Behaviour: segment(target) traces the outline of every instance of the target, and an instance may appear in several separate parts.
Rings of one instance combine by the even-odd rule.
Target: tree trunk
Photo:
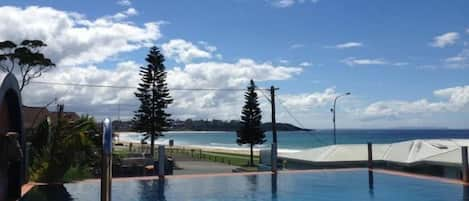
[[[251,167],[254,166],[253,153],[253,144],[250,144],[250,165]]]

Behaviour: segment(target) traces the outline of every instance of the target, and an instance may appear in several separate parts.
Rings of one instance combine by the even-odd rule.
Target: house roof
[[[24,128],[28,129],[37,127],[39,124],[47,119],[47,117],[50,117],[51,122],[56,122],[57,116],[57,112],[51,112],[45,107],[37,107],[23,106],[23,110]],[[72,120],[76,120],[80,118],[80,117],[77,113],[73,112],[63,112],[63,115],[65,119]]]
[[[34,107],[24,106],[22,107],[23,113],[24,128],[28,129],[30,128],[34,128],[46,119],[49,114],[49,111],[44,107]]]

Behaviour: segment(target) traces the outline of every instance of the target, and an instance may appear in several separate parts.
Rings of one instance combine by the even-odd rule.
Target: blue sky
[[[167,56],[167,66],[170,71],[177,67],[183,70],[192,64],[211,62],[217,64],[235,64],[241,59],[247,58],[258,64],[269,64],[273,67],[300,68],[302,72],[290,73],[288,78],[261,78],[258,84],[262,86],[276,85],[280,87],[279,95],[284,95],[285,105],[291,107],[307,127],[328,127],[330,100],[333,96],[348,91],[353,95],[344,99],[342,109],[345,127],[413,127],[428,126],[462,128],[469,128],[469,88],[469,2],[461,0],[447,1],[432,0],[426,1],[386,1],[288,0],[276,1],[272,0],[192,1],[57,1],[48,0],[28,1],[7,1],[1,4],[25,9],[29,6],[48,7],[63,13],[78,13],[90,21],[121,13],[129,9],[136,11],[120,20],[113,19],[112,23],[122,23],[141,28],[148,22],[158,23],[159,35],[148,41],[161,47],[173,40],[179,39],[192,44],[210,55],[200,55],[183,62],[177,60],[178,54]],[[99,69],[114,71],[120,63],[132,61],[136,64],[143,64],[147,50],[146,45],[130,50],[118,51],[94,62],[79,62],[72,65],[76,68],[94,66]],[[174,109],[180,117],[205,118],[217,118],[195,110],[193,115],[183,114]],[[435,90],[454,88],[444,95],[434,95]],[[222,101],[226,99],[225,95],[215,94],[212,98]],[[292,121],[284,114],[279,115],[285,121]],[[208,51],[207,46],[216,47],[216,50]],[[64,63],[62,68],[73,66]],[[327,96],[326,89],[333,89]],[[294,99],[307,99],[311,101],[300,101]],[[234,106],[235,116],[239,113]],[[233,118],[228,115],[219,118]],[[414,109],[421,105],[424,109]],[[42,104],[37,101],[30,104]],[[413,109],[419,112],[405,111]]]

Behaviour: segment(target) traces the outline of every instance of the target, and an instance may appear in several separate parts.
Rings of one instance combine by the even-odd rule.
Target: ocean
[[[416,139],[446,139],[450,138],[469,139],[469,130],[420,130],[416,129],[402,130],[397,129],[379,130],[365,130],[351,129],[349,130],[337,130],[337,144],[363,144],[370,142],[377,144],[382,143],[390,143]],[[236,132],[206,131],[171,131],[165,132],[163,137],[159,137],[156,141],[156,144],[168,144],[170,139],[173,139],[175,145],[190,145],[231,149],[247,149],[247,146],[240,146],[236,144]],[[317,130],[315,131],[278,131],[278,146],[280,152],[293,152],[316,147],[333,144],[332,130]],[[140,143],[142,136],[140,133],[130,132],[120,132],[118,141],[127,142]],[[259,148],[270,147],[272,136],[271,132],[266,132],[267,143],[255,147]]]

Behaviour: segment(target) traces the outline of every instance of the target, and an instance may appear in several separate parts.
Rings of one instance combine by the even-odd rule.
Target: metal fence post
[[[373,158],[372,147],[372,143],[370,142],[367,143],[368,151],[368,177],[369,187],[370,193],[373,193],[374,183],[373,168]]]
[[[165,149],[164,145],[159,145],[158,148],[158,176],[160,177],[164,177],[165,173],[165,164],[166,160],[165,153]]]
[[[467,146],[463,146],[462,148],[461,146],[462,168],[462,178],[464,182],[468,182],[469,181],[468,160],[468,155]]]
[[[372,143],[370,142],[367,143],[368,147],[368,168],[371,169],[373,168],[373,163],[372,148]]]
[[[110,119],[106,118],[103,122],[103,142],[102,161],[101,184],[101,201],[111,201],[111,195],[112,173],[112,123]]]

